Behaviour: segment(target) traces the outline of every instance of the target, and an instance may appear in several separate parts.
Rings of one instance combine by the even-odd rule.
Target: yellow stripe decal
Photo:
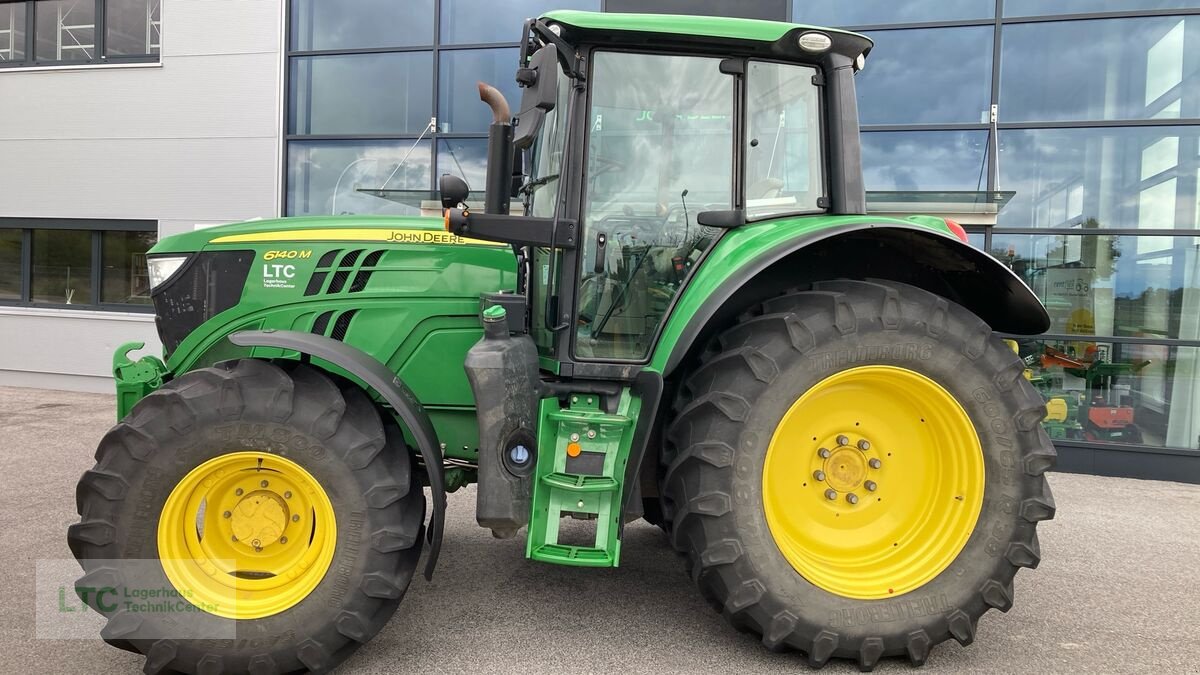
[[[440,230],[412,229],[371,229],[330,228],[277,231],[223,236],[212,240],[215,244],[282,242],[297,243],[327,241],[362,241],[407,244],[509,246],[503,243],[463,237]]]

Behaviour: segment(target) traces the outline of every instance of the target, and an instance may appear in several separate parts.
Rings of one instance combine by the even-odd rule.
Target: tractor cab
[[[541,354],[569,372],[615,362],[645,362],[687,277],[725,231],[760,220],[831,213],[858,214],[865,211],[852,74],[863,66],[871,41],[852,33],[769,22],[698,17],[660,17],[637,21],[625,16],[561,11],[527,22],[517,79],[524,91],[513,121],[504,114],[507,105],[493,89],[483,96],[497,115],[490,136],[486,207],[483,214],[460,210],[452,176],[442,186],[452,232],[513,243],[518,253],[532,333]],[[521,214],[509,214],[511,199],[519,200]]]

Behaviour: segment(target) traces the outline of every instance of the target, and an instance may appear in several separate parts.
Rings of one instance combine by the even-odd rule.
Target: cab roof
[[[566,29],[568,41],[633,42],[656,44],[664,40],[672,43],[687,42],[717,46],[730,46],[740,43],[751,51],[771,51],[783,56],[800,56],[810,60],[820,59],[821,54],[804,53],[796,42],[800,35],[811,32],[823,33],[832,39],[831,53],[842,53],[851,59],[868,54],[873,44],[869,37],[848,31],[793,23],[752,19],[706,16],[593,12],[573,10],[555,10],[542,15],[542,22],[562,24]],[[572,34],[581,39],[571,41]]]

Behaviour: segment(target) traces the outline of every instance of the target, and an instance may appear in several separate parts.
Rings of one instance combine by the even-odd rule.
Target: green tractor
[[[705,598],[737,628],[755,633],[768,649],[798,649],[814,667],[842,657],[868,671],[893,654],[923,664],[933,646],[951,638],[968,645],[984,611],[1011,608],[1015,571],[1040,562],[1035,526],[1056,511],[1045,477],[1056,455],[1041,424],[1045,403],[1023,375],[1024,364],[993,332],[1032,335],[1048,328],[1047,312],[1020,279],[967,241],[958,224],[936,217],[889,218],[866,215],[854,81],[873,43],[859,34],[791,24],[737,19],[554,11],[527,23],[516,75],[523,94],[515,116],[495,89],[479,86],[494,114],[481,208],[461,178],[441,176],[442,218],[344,216],[253,221],[166,237],[149,252],[152,292],[165,358],[116,356],[119,423],[100,441],[96,465],[81,478],[69,544],[85,571],[76,590],[108,620],[101,636],[112,645],[146,655],[146,673],[328,671],[377,633],[394,613],[418,568],[430,579],[442,544],[448,493],[473,482],[477,521],[498,537],[525,536],[525,557],[543,563],[602,568],[620,564],[623,529],[640,517],[662,528]],[[145,614],[103,599],[135,587],[174,589],[190,611]]]

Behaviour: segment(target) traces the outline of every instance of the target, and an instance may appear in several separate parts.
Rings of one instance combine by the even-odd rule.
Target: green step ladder
[[[541,400],[537,461],[526,553],[526,558],[554,564],[593,567],[617,567],[620,555],[620,527],[623,480],[640,400],[626,390],[621,394],[617,412],[612,415],[601,410],[599,396],[592,394],[570,395],[568,408],[561,408],[558,398]],[[589,546],[559,544],[561,518],[571,514],[594,517],[596,526],[595,540]]]

